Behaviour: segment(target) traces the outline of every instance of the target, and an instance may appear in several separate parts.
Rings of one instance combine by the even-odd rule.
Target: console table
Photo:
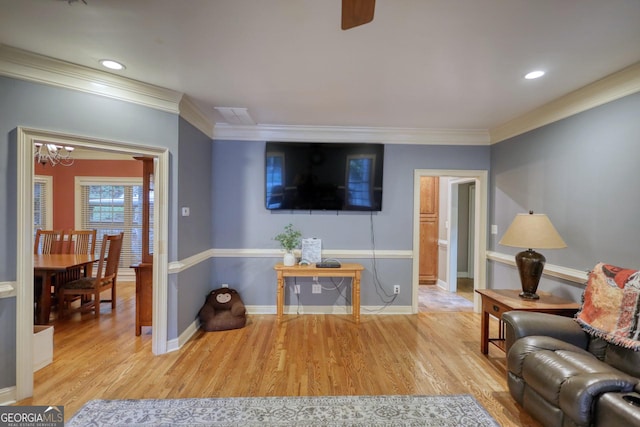
[[[520,290],[504,289],[477,289],[476,292],[480,294],[482,299],[481,340],[481,351],[484,355],[488,353],[488,344],[491,342],[499,348],[504,351],[505,349],[504,325],[501,319],[503,313],[513,310],[529,311],[553,314],[572,317],[579,309],[580,304],[554,296],[548,293],[538,292],[540,298],[536,300],[523,299],[519,297]],[[489,315],[496,317],[499,321],[499,334],[497,338],[489,338]]]
[[[285,277],[348,277],[352,279],[352,312],[354,321],[359,324],[360,318],[360,286],[361,272],[364,268],[361,264],[351,263],[341,264],[340,268],[317,268],[315,264],[305,265],[284,266],[281,262],[273,267],[277,273],[277,316],[278,320],[282,319],[284,304],[284,299]]]

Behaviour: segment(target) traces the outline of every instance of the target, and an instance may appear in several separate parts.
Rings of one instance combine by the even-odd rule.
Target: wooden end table
[[[482,303],[481,338],[481,351],[484,355],[488,353],[488,344],[492,343],[505,352],[504,324],[502,321],[502,314],[508,311],[515,310],[538,312],[573,317],[580,307],[578,303],[554,296],[548,293],[538,292],[540,299],[534,300],[524,299],[519,297],[520,290],[504,289],[479,289],[475,291],[481,295]],[[499,321],[499,334],[497,338],[489,338],[489,315],[497,318]]]
[[[361,272],[365,269],[361,264],[351,263],[344,263],[338,268],[318,268],[314,264],[303,266],[297,264],[293,266],[284,266],[281,262],[274,266],[277,273],[277,318],[279,322],[282,318],[284,309],[284,301],[285,277],[348,277],[352,279],[352,307],[353,319],[357,324],[360,320],[360,286]]]

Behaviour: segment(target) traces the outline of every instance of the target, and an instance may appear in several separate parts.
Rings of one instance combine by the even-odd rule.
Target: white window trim
[[[141,177],[106,177],[76,176],[74,180],[74,220],[75,228],[79,229],[82,227],[81,220],[82,210],[81,187],[83,186],[96,185],[130,185],[134,186],[137,185],[142,186],[143,182]]]
[[[143,181],[141,177],[115,177],[93,176],[76,176],[74,179],[74,225],[76,229],[82,229],[82,186],[97,185],[112,185],[141,186],[143,185]],[[135,272],[130,268],[126,268],[120,267],[118,270],[118,279],[123,280],[130,281],[135,279]],[[100,239],[101,235],[96,238]]]

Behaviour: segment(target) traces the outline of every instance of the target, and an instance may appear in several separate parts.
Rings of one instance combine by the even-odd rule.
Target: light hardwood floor
[[[479,352],[480,315],[473,313],[438,312],[413,315],[363,315],[359,326],[353,323],[350,315],[289,315],[279,324],[275,315],[250,315],[246,328],[232,331],[204,333],[199,331],[178,351],[159,356],[152,355],[150,329],[144,328],[141,338],[134,335],[134,284],[119,282],[117,310],[112,313],[108,304],[103,304],[100,319],[96,320],[90,315],[77,315],[68,320],[54,322],[54,363],[35,373],[34,397],[17,403],[21,405],[65,405],[65,418],[69,418],[91,399],[282,396],[361,395],[427,395],[472,394],[502,426],[539,426],[514,403],[507,390],[505,375],[505,354],[493,347],[487,357]]]

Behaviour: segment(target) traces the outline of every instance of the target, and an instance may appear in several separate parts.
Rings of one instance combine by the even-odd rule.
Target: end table
[[[481,336],[481,351],[484,355],[488,353],[488,343],[492,343],[505,352],[504,324],[501,319],[503,313],[513,310],[520,310],[554,314],[571,317],[579,310],[580,304],[554,296],[548,293],[538,292],[540,299],[534,300],[524,299],[519,297],[520,290],[510,289],[478,289],[475,291],[481,295],[482,303]],[[497,338],[489,338],[489,315],[497,318],[499,321],[499,334]]]

